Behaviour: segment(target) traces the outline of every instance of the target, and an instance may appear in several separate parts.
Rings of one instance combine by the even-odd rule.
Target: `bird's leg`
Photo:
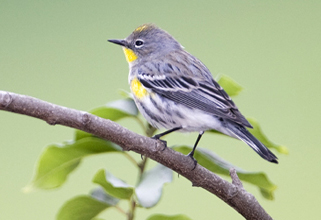
[[[165,146],[163,150],[161,151],[165,150],[166,146],[167,148],[167,142],[164,140],[159,139],[161,138],[161,137],[173,132],[178,130],[183,128],[182,127],[181,125],[180,127],[176,127],[172,129],[168,130],[164,132],[153,136],[152,138],[158,140],[160,140],[164,145]]]
[[[187,156],[189,156],[194,162],[194,168],[192,169],[193,171],[196,167],[197,163],[197,161],[194,157],[194,153],[199,142],[201,138],[204,133],[204,131],[200,131],[196,141],[192,150]]]

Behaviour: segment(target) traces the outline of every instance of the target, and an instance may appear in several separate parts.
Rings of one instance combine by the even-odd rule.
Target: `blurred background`
[[[270,215],[276,219],[320,219],[320,187],[321,175],[319,171],[321,151],[320,144],[320,118],[316,116],[320,110],[321,54],[321,1],[134,1],[30,1],[0,0],[0,89],[31,96],[63,106],[86,111],[114,100],[121,99],[120,90],[130,91],[127,81],[128,67],[121,49],[107,42],[110,38],[125,38],[138,26],[144,23],[154,23],[174,36],[187,50],[204,62],[214,76],[225,73],[245,88],[234,100],[244,115],[256,118],[271,141],[287,146],[290,151],[289,155],[279,155],[279,165],[267,163],[242,142],[221,136],[209,134],[202,139],[200,146],[212,150],[235,165],[249,171],[264,171],[277,186],[274,201],[265,200],[255,187],[245,183],[245,188],[254,195]],[[90,182],[97,169],[104,168],[131,184],[135,184],[137,171],[122,155],[111,154],[86,158],[81,165],[70,177],[63,187],[48,191],[38,191],[26,194],[21,190],[32,178],[37,159],[44,147],[51,143],[58,143],[72,139],[74,130],[60,126],[51,126],[37,119],[0,111],[0,219],[54,219],[57,212],[65,201],[79,194],[86,194],[96,186]],[[146,219],[150,214],[159,213],[172,215],[182,213],[193,219],[243,219],[239,214],[216,197],[202,189],[193,187],[185,178],[174,175],[174,182],[165,186],[162,200],[154,209],[138,209],[136,219]],[[169,144],[193,144],[198,134],[175,134],[166,137]],[[125,219],[114,208],[101,215],[107,219]],[[143,133],[133,121],[124,119],[121,124],[134,131]],[[132,154],[139,159],[139,155]]]

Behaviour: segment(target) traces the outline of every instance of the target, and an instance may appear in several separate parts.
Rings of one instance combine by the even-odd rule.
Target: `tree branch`
[[[194,163],[190,158],[167,147],[163,152],[163,146],[162,142],[139,135],[127,129],[112,121],[100,118],[89,113],[68,108],[49,103],[32,97],[17,94],[4,91],[0,91],[0,110],[22,114],[41,119],[52,125],[60,124],[87,132],[99,137],[113,142],[119,145],[126,151],[132,151],[146,156],[166,166],[191,181],[193,186],[201,187],[213,194],[217,196],[241,214],[245,218],[251,220],[270,220],[272,219],[259,204],[255,197],[245,190],[234,169],[229,170],[233,181],[230,183],[198,164],[194,170]]]

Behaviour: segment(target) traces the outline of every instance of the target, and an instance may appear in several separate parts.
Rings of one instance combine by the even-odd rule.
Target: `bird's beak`
[[[109,42],[119,45],[126,47],[128,47],[128,45],[127,41],[122,39],[122,40],[115,39],[111,39],[107,41],[109,41]]]

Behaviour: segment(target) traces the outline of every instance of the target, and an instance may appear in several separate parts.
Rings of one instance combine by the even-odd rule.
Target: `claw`
[[[163,143],[164,147],[161,151],[164,151],[167,147],[167,141],[159,139],[160,137],[157,136],[159,135],[156,135],[150,138],[161,141]]]
[[[193,153],[194,152],[190,152],[187,156],[191,158],[193,160],[194,164],[194,166],[192,170],[191,171],[195,169],[198,163],[196,159],[194,158]]]
[[[161,150],[164,151],[167,147],[167,142],[163,140],[160,139],[161,137],[168,134],[178,130],[183,128],[182,127],[181,125],[180,127],[176,127],[171,129],[159,134],[153,136],[152,138],[158,140],[159,140],[164,144],[164,148]]]

